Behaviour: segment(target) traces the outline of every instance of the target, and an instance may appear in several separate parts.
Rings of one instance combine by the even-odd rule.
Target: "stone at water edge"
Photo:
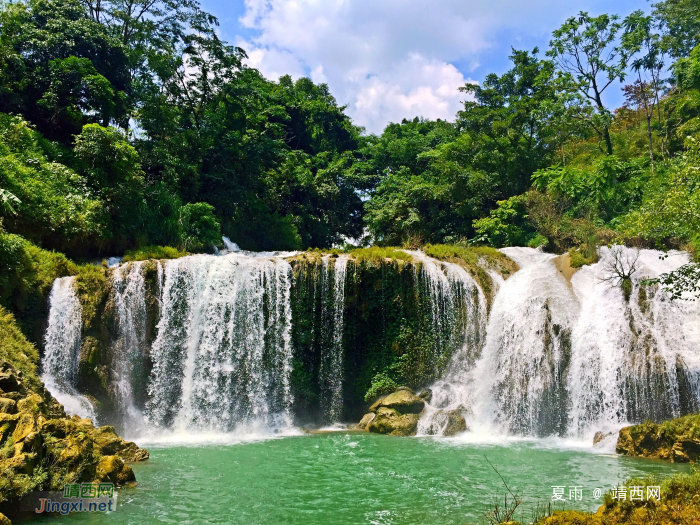
[[[460,433],[465,432],[469,429],[463,416],[461,410],[457,409],[456,410],[452,410],[446,413],[448,420],[448,422],[443,431],[443,435],[447,437],[452,437]]]
[[[601,445],[609,438],[613,436],[614,436],[614,432],[611,432],[605,433],[601,431],[597,431],[594,436],[593,439],[593,444],[594,446]]]
[[[375,415],[373,412],[368,412],[370,413],[365,414],[361,420],[358,424],[357,427],[362,430],[366,430],[370,422],[374,419]]]
[[[432,390],[429,388],[425,388],[417,395],[427,403],[431,402],[432,396]]]
[[[425,401],[407,389],[402,389],[379,399],[370,406],[369,411],[376,413],[378,409],[382,407],[396,410],[399,414],[420,414],[423,410],[425,406]]]
[[[374,417],[367,427],[369,432],[399,436],[410,436],[415,435],[419,418],[419,415],[414,413],[401,414],[395,409],[384,407],[379,407],[376,412]]]
[[[697,416],[689,415],[659,425],[649,422],[620,429],[616,447],[616,453],[632,456],[662,459],[677,463],[696,462],[700,457],[700,438],[696,437],[696,428],[700,421]]]

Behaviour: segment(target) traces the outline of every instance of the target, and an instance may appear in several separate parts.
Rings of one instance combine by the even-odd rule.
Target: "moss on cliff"
[[[494,292],[492,280],[488,273],[488,269],[496,271],[505,279],[518,270],[518,265],[504,254],[494,248],[486,247],[466,247],[454,245],[429,245],[424,246],[423,250],[429,257],[458,264],[467,270],[480,286],[490,302],[493,298]]]
[[[67,417],[62,407],[44,387],[37,373],[38,352],[22,333],[11,315],[0,307],[0,512],[11,516],[16,511],[18,499],[28,492],[36,490],[62,490],[64,483],[99,481],[113,481],[119,484],[134,480],[133,471],[122,462],[148,459],[148,452],[118,437],[111,427],[95,428],[91,421]]]
[[[663,459],[675,462],[696,462],[700,456],[700,415],[688,415],[683,417],[666,421],[660,424],[647,421],[642,424],[623,428],[620,431],[616,448],[617,452],[624,455]]]

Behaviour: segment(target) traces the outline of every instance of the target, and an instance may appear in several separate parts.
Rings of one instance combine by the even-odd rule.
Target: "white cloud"
[[[380,132],[387,123],[419,115],[429,118],[453,119],[465,96],[457,90],[468,81],[453,63],[479,65],[479,54],[493,46],[495,34],[512,27],[527,28],[528,34],[547,34],[572,8],[559,0],[540,0],[533,2],[516,0],[245,0],[246,12],[239,22],[255,35],[246,41],[239,39],[237,44],[248,52],[250,64],[272,79],[288,73],[294,77],[309,76],[316,82],[326,82],[341,105],[348,105],[348,113],[357,124],[365,126],[370,132]]]

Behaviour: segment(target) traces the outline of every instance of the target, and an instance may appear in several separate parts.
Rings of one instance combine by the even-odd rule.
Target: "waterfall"
[[[470,424],[477,428],[496,428],[503,432],[525,435],[558,435],[589,439],[598,430],[616,430],[625,424],[650,418],[660,420],[699,410],[700,404],[700,308],[696,302],[670,300],[657,286],[645,286],[643,280],[672,270],[687,262],[687,256],[675,251],[666,261],[659,261],[659,251],[641,250],[637,270],[632,277],[632,288],[628,302],[621,288],[605,281],[612,263],[611,249],[600,248],[598,263],[583,267],[568,281],[553,263],[556,256],[527,248],[508,248],[502,250],[522,268],[501,285],[496,295],[488,321],[486,341],[480,358],[471,370],[464,370],[458,384],[465,389],[464,398],[471,399],[473,414]],[[628,257],[635,256],[633,250],[617,247]]]
[[[47,388],[68,413],[95,420],[93,407],[89,400],[75,391],[75,384],[80,355],[82,319],[82,309],[75,290],[75,277],[63,277],[55,280],[49,298],[49,318],[44,340],[44,354],[42,364],[42,380]]]
[[[429,386],[432,393],[418,427],[419,434],[443,435],[458,415],[473,430],[535,436],[555,435],[588,439],[598,430],[608,431],[649,418],[657,421],[700,410],[700,302],[671,300],[663,290],[644,281],[677,268],[689,260],[687,254],[673,251],[661,261],[659,251],[602,247],[598,263],[565,273],[565,258],[529,248],[508,248],[501,250],[521,267],[506,280],[490,269],[492,296],[488,298],[467,269],[411,251],[413,266],[402,271],[403,286],[415,286],[416,316],[426,338],[426,376],[444,371],[441,378]],[[91,332],[106,349],[109,374],[108,395],[113,399],[117,418],[126,431],[139,434],[148,428],[203,432],[273,432],[292,426],[292,414],[305,409],[324,422],[338,422],[347,410],[353,369],[361,355],[351,344],[358,327],[356,313],[364,306],[346,287],[348,256],[317,258],[294,287],[299,337],[292,346],[292,266],[288,260],[296,253],[229,252],[218,256],[194,255],[172,260],[127,263],[111,268],[111,291],[104,308],[101,336]],[[93,372],[81,366],[81,309],[73,277],[57,279],[52,287],[42,366],[45,384],[68,411],[93,418],[91,403],[76,391]],[[624,288],[609,279],[617,255],[638,261]],[[302,356],[297,377],[292,375],[292,351]],[[293,412],[292,378],[296,389],[302,399]]]
[[[348,257],[339,257],[334,259],[322,258],[321,278],[322,284],[322,317],[324,325],[327,329],[322,338],[321,360],[319,374],[321,393],[321,405],[324,419],[329,422],[337,422],[341,419],[343,404],[343,341],[345,294],[345,280]],[[331,270],[330,260],[335,260]]]
[[[466,376],[481,353],[485,334],[487,314],[486,297],[481,289],[465,269],[455,263],[441,262],[425,256],[419,252],[410,252],[420,263],[418,280],[431,312],[436,338],[433,344],[436,349],[444,345],[455,349],[444,377],[431,385],[432,398],[426,406],[426,410],[419,422],[418,433],[423,435],[442,434],[448,422],[447,413],[454,411],[467,414],[473,401],[469,396],[471,379]]]
[[[138,381],[135,373],[142,364],[146,348],[147,315],[146,310],[146,292],[143,271],[143,262],[133,262],[117,267],[112,274],[112,291],[117,324],[117,337],[113,344],[112,367],[115,377],[117,405],[122,412],[120,416],[124,427],[131,428],[142,421],[141,411],[137,409],[134,401],[133,386]]]
[[[162,303],[156,338],[150,352],[153,365],[148,387],[147,416],[152,423],[177,429],[197,428],[228,432],[240,427],[272,429],[291,424],[289,409],[291,402],[289,379],[291,368],[291,349],[290,264],[283,259],[229,254],[218,257],[198,255],[163,262]]]
[[[694,301],[672,300],[656,286],[644,286],[641,280],[674,270],[688,261],[687,255],[671,251],[667,259],[661,261],[656,250],[640,250],[638,262],[639,269],[632,277],[633,286],[628,302],[619,288],[601,281],[608,276],[613,255],[609,248],[600,248],[600,263],[582,268],[572,279],[573,289],[581,303],[580,317],[572,333],[572,357],[569,386],[571,401],[569,420],[571,431],[580,434],[597,429],[615,429],[631,421],[667,419],[700,410],[700,304]],[[631,250],[625,250],[628,257],[632,257]]]

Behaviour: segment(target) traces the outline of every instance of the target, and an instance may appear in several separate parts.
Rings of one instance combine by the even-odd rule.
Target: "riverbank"
[[[90,420],[67,416],[64,409],[45,387],[37,374],[38,354],[33,345],[26,339],[17,326],[12,315],[0,308],[0,523],[10,523],[5,515],[12,517],[16,515],[20,498],[33,491],[63,491],[65,484],[85,482],[110,482],[117,486],[123,486],[135,481],[134,471],[125,462],[144,461],[150,454],[133,443],[124,441],[108,426],[96,428]]]

